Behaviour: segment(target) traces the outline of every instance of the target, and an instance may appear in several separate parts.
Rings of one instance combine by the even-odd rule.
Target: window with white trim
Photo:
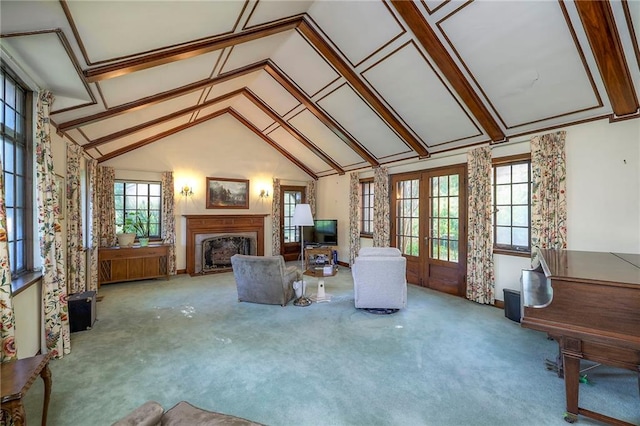
[[[119,180],[114,183],[115,205],[115,218],[116,232],[122,232],[125,222],[125,218],[132,213],[140,213],[145,217],[149,217],[149,236],[152,240],[161,238],[161,206],[162,188],[160,182],[131,181]]]

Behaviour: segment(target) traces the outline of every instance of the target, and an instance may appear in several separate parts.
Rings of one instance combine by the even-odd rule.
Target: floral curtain
[[[374,191],[375,195],[374,200],[373,225],[373,247],[388,247],[390,244],[390,224],[389,219],[390,215],[389,202],[390,204],[389,193],[389,177],[387,168],[382,166],[376,168],[374,172]]]
[[[280,217],[281,211],[281,187],[280,180],[274,177],[273,182],[272,214],[272,255],[279,255],[281,252],[280,236],[281,234]]]
[[[5,200],[4,185],[4,173],[0,173],[0,345],[0,362],[6,362],[17,358],[17,349],[15,345],[15,317],[12,303],[11,290],[11,273],[9,261],[9,257],[7,237]],[[2,169],[2,160],[0,157],[0,169]]]
[[[163,172],[161,181],[163,194],[162,195],[162,223],[161,227],[163,235],[162,234],[163,243],[170,245],[169,250],[168,263],[167,267],[170,275],[176,275],[176,261],[175,248],[176,234],[174,200],[174,185],[173,172],[167,171],[168,172]]]
[[[350,264],[353,264],[360,248],[360,183],[358,173],[352,172],[350,175],[350,191],[349,195],[350,199],[349,206],[349,236],[350,241],[349,252]]]
[[[493,304],[495,300],[495,285],[493,251],[492,222],[491,195],[492,191],[491,183],[492,163],[490,147],[481,147],[468,152],[468,238],[467,261],[467,298],[478,303],[487,304]]]
[[[114,193],[115,173],[113,167],[98,166],[96,187],[97,207],[94,211],[93,221],[99,225],[99,231],[100,247],[112,247],[116,245],[115,214],[115,197]]]
[[[566,225],[567,217],[566,196],[565,131],[532,137],[531,145],[532,197],[531,205],[532,217],[531,234],[532,256],[535,256],[536,248],[567,249],[567,230]]]
[[[62,229],[60,225],[60,202],[56,188],[55,178],[50,136],[49,113],[50,107],[53,102],[53,96],[49,91],[39,92],[37,107],[37,124],[35,152],[36,156],[36,171],[38,224],[42,269],[42,288],[46,344],[47,350],[52,353],[54,358],[61,358],[66,354],[70,353],[70,333],[67,300],[66,279],[62,247]]]
[[[96,215],[99,210],[98,205],[97,180],[98,174],[98,165],[97,160],[92,159],[87,161],[88,178],[89,182],[88,187],[88,214],[89,222],[87,227],[90,231],[90,246],[88,250],[89,262],[88,284],[89,290],[98,290],[98,249],[100,241],[100,223],[96,219]]]
[[[81,170],[82,148],[71,141],[67,141],[67,178],[66,191],[67,203],[66,207],[67,221],[67,271],[68,275],[67,280],[69,292],[72,294],[86,291],[87,287],[86,282],[86,261],[83,244],[83,235],[82,230],[83,222],[81,204],[81,189],[80,176]]]
[[[306,188],[306,200],[310,207],[312,214],[313,217],[316,217],[316,181],[314,180],[310,180],[312,181],[308,181]]]

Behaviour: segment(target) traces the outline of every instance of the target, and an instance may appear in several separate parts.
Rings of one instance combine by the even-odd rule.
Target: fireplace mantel
[[[195,258],[195,244],[196,235],[210,233],[226,233],[249,232],[256,232],[257,236],[257,255],[260,256],[264,255],[264,219],[269,214],[235,214],[233,215],[183,215],[186,219],[186,272],[191,275],[196,275]]]

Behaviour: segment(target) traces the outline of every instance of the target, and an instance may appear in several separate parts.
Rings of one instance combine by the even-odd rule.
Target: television
[[[303,237],[305,246],[309,245],[322,246],[338,246],[337,220],[314,220],[314,226],[305,226]]]

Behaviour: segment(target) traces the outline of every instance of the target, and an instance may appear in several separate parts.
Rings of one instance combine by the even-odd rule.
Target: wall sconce
[[[192,189],[193,188],[187,185],[184,185],[181,191],[180,190],[180,195],[187,197],[191,196],[194,194]]]
[[[268,198],[269,196],[269,191],[264,189],[262,189],[259,194],[260,198]]]

